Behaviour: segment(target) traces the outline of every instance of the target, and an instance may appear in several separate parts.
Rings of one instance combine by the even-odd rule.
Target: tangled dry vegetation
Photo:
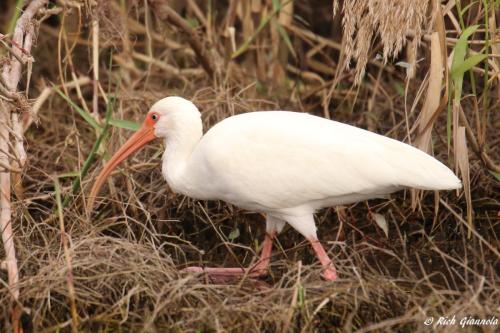
[[[500,49],[498,1],[318,1],[213,1],[115,0],[96,2],[89,0],[25,1],[39,4],[16,37],[15,24],[24,0],[0,2],[1,64],[4,68],[1,84],[0,179],[2,187],[2,235],[0,283],[0,331],[5,332],[116,332],[257,332],[363,332],[380,331],[427,332],[424,320],[431,316],[488,318],[500,316],[499,258],[499,146]],[[279,237],[269,278],[261,280],[244,279],[228,285],[218,285],[178,271],[189,263],[247,266],[258,251],[265,228],[262,217],[219,202],[199,202],[170,192],[160,173],[162,144],[153,145],[130,160],[113,176],[96,212],[85,211],[86,195],[93,177],[105,161],[131,133],[141,119],[154,100],[169,95],[180,95],[193,100],[200,108],[207,128],[229,115],[261,109],[289,109],[311,113],[349,123],[417,145],[456,169],[465,187],[456,193],[399,193],[391,198],[324,210],[317,214],[319,234],[333,257],[340,277],[337,283],[322,282],[314,259],[301,236],[287,228]],[[12,69],[17,60],[21,83],[12,85]],[[470,331],[493,332],[498,326],[469,326]],[[382,218],[388,224],[388,237],[374,223]],[[455,332],[460,326],[434,326],[437,331]],[[104,127],[106,109],[112,112],[111,126]]]

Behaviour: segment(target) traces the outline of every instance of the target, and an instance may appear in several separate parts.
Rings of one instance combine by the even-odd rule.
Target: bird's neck
[[[163,157],[162,173],[173,191],[187,195],[190,195],[189,191],[192,186],[189,175],[187,173],[191,155],[196,146],[199,142],[202,136],[202,132],[201,121],[199,126],[188,126],[174,133],[165,138],[165,144],[166,148]]]

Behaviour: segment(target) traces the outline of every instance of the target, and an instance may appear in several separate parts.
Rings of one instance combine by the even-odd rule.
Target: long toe
[[[182,273],[190,273],[199,274],[203,273],[211,282],[216,283],[230,283],[235,281],[246,275],[251,278],[257,278],[267,274],[267,269],[264,267],[257,266],[248,273],[245,269],[240,268],[236,268],[202,267],[192,266],[181,270]]]
[[[185,268],[181,271],[183,272],[194,273],[205,273],[210,276],[214,275],[223,276],[240,276],[245,274],[245,270],[242,268],[232,267],[228,268],[222,267],[202,267],[193,266]]]
[[[267,276],[269,273],[269,267],[267,264],[263,263],[260,263],[253,267],[250,267],[249,270],[250,270],[248,274],[248,275],[252,277],[260,277]]]

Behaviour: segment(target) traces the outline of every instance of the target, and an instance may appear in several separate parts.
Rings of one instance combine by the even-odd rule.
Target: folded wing
[[[356,127],[301,113],[277,111],[267,111],[242,114],[226,119],[209,130],[192,155],[199,174],[216,180],[205,179],[206,190],[219,199],[231,202],[246,202],[277,209],[298,206],[313,202],[335,202],[335,198],[350,198],[354,201],[382,195],[407,187],[434,190],[459,188],[461,183],[451,170],[434,158],[412,146]]]

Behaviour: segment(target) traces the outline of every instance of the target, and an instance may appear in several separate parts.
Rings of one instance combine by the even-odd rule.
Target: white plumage
[[[158,116],[153,125],[155,137],[164,138],[166,147],[162,171],[173,191],[195,198],[209,200],[223,200],[243,208],[267,214],[267,231],[271,236],[280,231],[285,221],[310,240],[324,266],[324,276],[332,280],[337,276],[329,260],[322,258],[317,240],[313,214],[319,208],[340,205],[383,196],[404,188],[439,190],[460,188],[461,183],[451,170],[431,156],[407,144],[352,126],[303,113],[280,111],[266,111],[247,113],[227,118],[214,126],[203,137],[200,113],[193,103],[178,97],[168,97],[154,104],[148,115],[154,114]],[[223,274],[223,269],[213,271],[191,267],[190,271],[204,271],[215,274]]]
[[[436,159],[410,145],[351,126],[302,113],[275,111],[248,113],[227,118],[208,131],[194,148],[192,153],[185,165],[185,181],[196,179],[196,188],[205,188],[199,198],[210,199],[222,199],[241,206],[246,202],[263,211],[287,209],[302,206],[310,206],[311,210],[323,207],[349,203],[390,193],[405,187],[435,190],[444,189],[453,189],[460,186],[460,181],[449,169]],[[164,163],[168,165],[169,159],[165,158]],[[189,192],[185,195],[196,195]],[[167,141],[167,155],[169,150]]]

